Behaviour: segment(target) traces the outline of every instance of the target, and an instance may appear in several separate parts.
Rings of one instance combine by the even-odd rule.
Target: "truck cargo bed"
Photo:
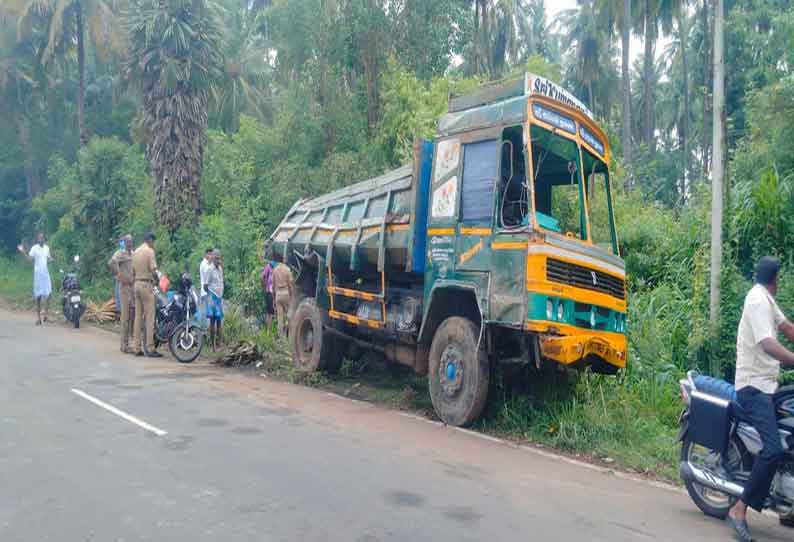
[[[383,271],[389,269],[420,273],[424,272],[424,259],[428,189],[433,149],[432,143],[422,142],[416,146],[414,164],[401,167],[378,177],[366,180],[318,197],[297,202],[271,236],[276,260],[290,261],[296,251],[300,254],[315,252],[327,260],[332,259],[334,268],[345,266],[354,271]]]

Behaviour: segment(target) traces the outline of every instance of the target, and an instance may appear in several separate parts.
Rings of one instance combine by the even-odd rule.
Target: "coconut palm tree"
[[[568,51],[569,59],[569,68],[567,77],[575,91],[583,90],[589,107],[594,111],[602,104],[601,111],[605,118],[609,113],[608,103],[598,104],[597,96],[601,96],[606,103],[607,98],[605,93],[599,92],[607,82],[612,68],[610,36],[592,1],[582,1],[578,7],[561,12],[558,19],[563,35],[563,49]]]
[[[714,0],[713,84],[713,144],[711,226],[710,287],[710,321],[712,328],[712,333],[716,336],[720,314],[720,280],[722,268],[723,188],[725,169],[724,136],[725,106],[725,62],[724,39],[724,0]],[[711,369],[713,374],[719,374],[721,368],[718,356],[713,356]]]
[[[46,37],[42,31],[41,21],[28,21],[29,25],[37,24],[22,36],[17,35],[15,18],[0,6],[0,116],[10,120],[17,128],[23,159],[23,166],[26,183],[26,192],[28,199],[32,199],[41,192],[41,177],[31,140],[31,128],[42,107],[41,89],[43,85],[42,76],[37,60],[46,41]]]
[[[98,52],[102,54],[109,49],[118,50],[122,48],[122,42],[118,32],[113,31],[117,23],[115,12],[117,5],[110,0],[6,0],[7,8],[18,17],[20,33],[31,27],[28,23],[31,17],[43,18],[46,22],[48,40],[41,54],[41,60],[45,65],[52,62],[58,52],[64,53],[71,50],[70,44],[74,44],[77,58],[78,80],[78,89],[76,96],[77,121],[81,145],[85,145],[88,140],[84,114],[86,61],[86,31]]]
[[[690,68],[689,63],[690,41],[693,25],[693,16],[689,15],[684,8],[678,15],[675,29],[669,42],[662,55],[663,62],[667,67],[668,77],[672,84],[668,98],[675,97],[675,104],[673,108],[661,108],[660,113],[668,118],[665,123],[667,129],[676,131],[680,141],[682,159],[681,168],[682,184],[686,186],[687,180],[693,176],[690,169],[692,130],[692,100],[690,88]]]
[[[222,75],[222,40],[217,5],[210,0],[173,0],[166,2],[155,0],[133,0],[126,15],[130,54],[125,69],[128,80],[136,86],[142,97],[142,126],[146,143],[146,151],[153,173],[156,211],[160,220],[172,235],[186,221],[200,211],[200,182],[208,116],[208,103],[211,85]]]
[[[546,31],[545,22],[545,8],[540,0],[474,0],[474,43],[472,57],[469,61],[468,71],[475,74],[486,75],[494,79],[500,77],[513,66],[523,63],[532,54],[544,54],[548,52],[541,40]]]
[[[239,126],[239,117],[243,112],[260,118],[269,117],[269,81],[272,69],[267,61],[268,51],[262,31],[265,17],[261,10],[254,11],[245,4],[237,4],[224,11],[224,76],[211,86],[210,103],[210,123],[228,132],[236,131]]]
[[[653,90],[651,83],[653,79],[652,74],[655,62],[655,45],[659,35],[669,35],[672,31],[674,18],[681,8],[682,0],[638,0],[636,9],[634,13],[634,27],[638,33],[642,33],[644,41],[643,70],[645,74],[643,78],[644,85],[643,89],[644,99],[642,139],[652,154],[655,153],[655,116]]]

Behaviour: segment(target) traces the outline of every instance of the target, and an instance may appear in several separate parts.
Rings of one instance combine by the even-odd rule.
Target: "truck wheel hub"
[[[443,352],[439,366],[439,378],[440,386],[445,396],[452,397],[456,395],[462,387],[463,382],[464,370],[461,360],[462,356],[456,345],[449,345]]]

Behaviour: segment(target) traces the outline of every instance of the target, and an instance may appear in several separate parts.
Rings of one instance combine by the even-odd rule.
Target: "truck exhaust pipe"
[[[680,465],[680,474],[683,480],[695,482],[714,490],[720,491],[736,498],[741,498],[744,488],[740,485],[718,477],[711,473],[695,466],[690,462],[686,461],[682,461]]]

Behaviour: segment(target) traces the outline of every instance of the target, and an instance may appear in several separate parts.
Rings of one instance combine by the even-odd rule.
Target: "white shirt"
[[[29,253],[29,257],[33,259],[34,267],[34,273],[46,273],[48,270],[48,264],[50,257],[50,250],[47,244],[42,245],[36,244],[31,247]]]
[[[787,320],[767,288],[757,283],[748,293],[746,297],[737,335],[737,356],[735,386],[737,391],[744,387],[751,386],[765,393],[771,394],[777,390],[780,370],[780,362],[765,352],[760,343],[766,338],[777,338],[778,328]]]
[[[200,279],[200,294],[202,297],[206,295],[203,288],[208,282],[208,273],[211,266],[210,262],[204,257],[201,262],[199,271]]]
[[[207,289],[218,297],[222,299],[224,291],[224,277],[222,268],[213,265],[209,265],[207,272]]]

